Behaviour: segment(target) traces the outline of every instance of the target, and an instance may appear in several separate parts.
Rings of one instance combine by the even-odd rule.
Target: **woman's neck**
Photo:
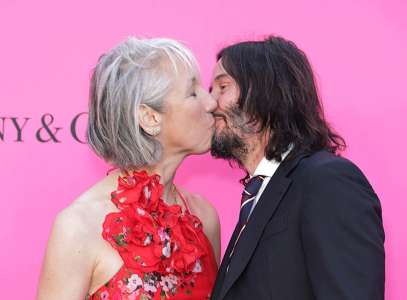
[[[175,200],[173,182],[176,172],[176,171],[183,160],[185,156],[179,156],[173,155],[169,156],[167,155],[163,155],[160,161],[153,165],[152,165],[137,169],[131,169],[126,171],[138,171],[145,170],[150,176],[155,174],[160,176],[160,182],[164,188],[162,197],[165,202],[169,204],[174,204]],[[119,171],[119,175],[123,175],[123,172]]]

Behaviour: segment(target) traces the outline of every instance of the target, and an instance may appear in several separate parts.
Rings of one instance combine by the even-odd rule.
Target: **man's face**
[[[235,80],[226,72],[222,65],[221,60],[219,60],[216,65],[213,74],[213,78],[211,86],[211,93],[213,98],[217,101],[218,105],[217,109],[214,111],[215,121],[215,132],[212,139],[211,153],[214,157],[237,161],[238,163],[242,163],[244,160],[248,151],[248,148],[244,140],[245,134],[247,134],[247,123],[245,115],[240,109],[237,104],[240,93],[239,87]]]

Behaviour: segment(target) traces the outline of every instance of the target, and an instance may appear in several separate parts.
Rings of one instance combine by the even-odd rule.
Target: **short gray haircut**
[[[144,167],[155,163],[160,159],[162,152],[162,146],[154,137],[147,134],[139,125],[138,115],[137,111],[141,104],[145,104],[159,112],[164,112],[164,100],[172,86],[173,80],[177,74],[177,66],[183,65],[198,75],[198,67],[195,59],[191,51],[177,41],[165,38],[141,39],[130,37],[128,39],[100,57],[92,75],[90,86],[89,114],[87,132],[87,140],[92,149],[102,158],[113,165],[122,169]]]

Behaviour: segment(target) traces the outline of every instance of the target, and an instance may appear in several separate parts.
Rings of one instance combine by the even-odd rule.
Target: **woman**
[[[214,128],[213,111],[216,107],[216,102],[200,85],[196,62],[189,50],[175,41],[167,39],[140,40],[135,38],[130,38],[99,59],[91,80],[88,134],[88,142],[96,153],[116,168],[59,214],[55,221],[49,242],[40,281],[38,300],[57,299],[208,299],[215,278],[220,252],[219,220],[213,207],[201,197],[177,188],[173,182],[176,170],[185,157],[191,154],[200,154],[208,151]]]

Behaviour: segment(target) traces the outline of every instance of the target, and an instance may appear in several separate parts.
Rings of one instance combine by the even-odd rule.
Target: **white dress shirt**
[[[249,177],[259,176],[257,175],[264,176],[264,180],[257,194],[250,212],[249,217],[257,204],[260,198],[271,178],[273,176],[283,160],[285,159],[291,150],[291,146],[290,149],[284,153],[282,155],[282,161],[280,162],[277,161],[273,159],[274,160],[269,160],[264,157],[263,158],[258,165],[255,170],[252,176]]]

